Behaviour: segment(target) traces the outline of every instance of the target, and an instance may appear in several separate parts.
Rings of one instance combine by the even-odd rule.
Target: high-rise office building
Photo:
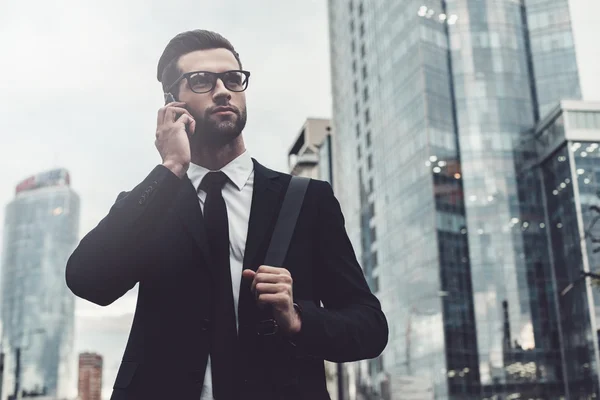
[[[542,343],[546,348],[555,350],[554,358],[561,362],[554,370],[563,376],[561,391],[568,399],[591,398],[598,395],[598,352],[600,297],[597,282],[583,279],[582,272],[599,274],[600,270],[600,258],[597,254],[600,235],[600,175],[599,151],[600,141],[600,102],[563,101],[538,123],[515,152],[519,177],[519,197],[522,218],[513,225],[523,231],[524,258],[531,261],[535,268],[527,273],[528,285],[535,287],[529,296],[540,304],[540,312],[532,315],[535,347]],[[517,354],[533,353],[513,350]]]
[[[584,2],[594,11],[600,2],[592,0],[505,0],[483,1],[457,0],[329,0],[335,168],[338,177],[336,189],[346,216],[347,225],[372,290],[380,297],[390,325],[389,344],[381,357],[357,367],[354,388],[350,388],[349,398],[365,397],[439,399],[526,398],[579,398],[598,393],[598,352],[593,291],[583,283],[564,296],[559,293],[579,272],[572,237],[549,228],[557,212],[571,213],[571,232],[578,233],[574,215],[583,208],[575,190],[564,205],[546,196],[549,184],[569,184],[547,177],[555,155],[536,143],[545,131],[556,132],[564,112],[593,114],[586,103],[560,103],[570,99],[591,100],[600,94],[598,75],[592,71],[599,50],[590,46],[591,23]],[[576,144],[591,151],[600,134],[591,128],[585,135],[565,136],[556,151],[566,151]],[[553,247],[562,242],[570,263],[560,262]],[[569,168],[560,174],[578,174],[576,155],[569,154]]]
[[[102,382],[102,373],[103,361],[102,356],[94,353],[83,353],[79,355],[79,367],[78,386],[79,400],[101,400]]]
[[[17,185],[15,198],[6,207],[1,270],[2,298],[2,318],[3,328],[2,343],[9,368],[5,368],[5,383],[2,398],[12,395],[16,391],[27,394],[45,394],[61,398],[69,395],[74,382],[75,355],[73,350],[74,338],[74,297],[65,285],[64,270],[68,257],[77,244],[79,219],[79,196],[70,188],[69,173],[62,168],[34,175]]]

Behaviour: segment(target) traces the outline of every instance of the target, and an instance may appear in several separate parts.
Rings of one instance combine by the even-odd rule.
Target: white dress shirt
[[[223,186],[222,195],[226,205],[228,218],[230,249],[230,266],[236,318],[236,327],[238,323],[237,318],[239,294],[250,212],[252,200],[254,177],[254,165],[249,153],[246,151],[221,169],[230,180]],[[186,174],[195,188],[199,188],[202,180],[209,170],[201,166],[191,163]],[[213,400],[212,379],[209,355],[201,398],[201,400]],[[200,205],[203,212],[207,192],[198,189],[198,194]]]

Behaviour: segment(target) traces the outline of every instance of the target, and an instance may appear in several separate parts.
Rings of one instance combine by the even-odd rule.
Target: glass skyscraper
[[[592,30],[581,3],[589,2],[589,11],[598,8],[596,0],[329,0],[329,14],[332,80],[334,168],[338,177],[336,191],[345,213],[349,234],[361,259],[367,280],[381,301],[390,324],[390,343],[381,358],[350,367],[355,377],[348,390],[347,398],[492,399],[543,398],[587,398],[598,393],[598,345],[593,308],[594,292],[583,282],[563,297],[560,292],[580,274],[574,254],[586,259],[571,241],[580,242],[579,236],[555,236],[552,224],[558,210],[571,216],[572,233],[579,233],[582,196],[573,194],[568,204],[547,195],[549,176],[558,148],[546,149],[538,143],[553,116],[565,113],[561,99],[589,99],[600,94],[600,83],[589,70],[599,51],[589,46],[589,38],[579,33]],[[569,252],[569,263],[558,263],[558,242]],[[600,131],[590,131],[584,145],[600,140]],[[561,151],[566,151],[569,139],[563,134]],[[578,170],[570,161],[565,174]],[[569,107],[586,109],[579,102]]]
[[[19,392],[44,394],[64,398],[73,391],[75,367],[74,338],[74,308],[75,300],[65,284],[64,270],[68,257],[78,243],[79,197],[69,186],[69,173],[63,169],[57,169],[35,175],[23,181],[17,186],[15,199],[6,206],[1,271],[2,303],[1,314],[3,326],[2,347],[8,367],[4,369],[3,400],[14,394],[16,376],[19,382]]]

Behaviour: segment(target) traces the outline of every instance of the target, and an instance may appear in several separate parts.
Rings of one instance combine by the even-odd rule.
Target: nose
[[[219,78],[216,82],[215,87],[213,90],[213,99],[217,104],[219,99],[223,99],[230,100],[231,98],[231,93],[225,86],[222,80]]]

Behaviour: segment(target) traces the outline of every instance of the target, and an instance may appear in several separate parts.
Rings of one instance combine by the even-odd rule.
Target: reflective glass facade
[[[570,0],[524,0],[531,53],[531,62],[533,69],[533,80],[537,93],[537,99],[539,114],[541,118],[557,105],[558,101],[562,99],[580,99],[581,95],[578,68],[569,7]]]
[[[467,232],[452,82],[448,26],[440,16],[443,5],[439,0],[423,8],[423,2],[371,1],[366,2],[330,1],[330,19],[334,108],[334,156],[337,182],[336,191],[342,202],[351,238],[359,253],[366,276],[373,290],[380,298],[390,324],[390,342],[384,355],[365,366],[350,366],[357,370],[355,386],[349,389],[349,397],[379,393],[392,398],[408,390],[424,393],[434,392],[441,398],[449,397],[451,391],[466,393],[475,391],[479,376]],[[448,376],[452,376],[452,387],[448,385]],[[438,9],[434,16],[430,10]]]
[[[53,396],[67,396],[72,390],[75,375],[74,330],[74,298],[65,284],[64,269],[68,258],[78,242],[79,198],[67,185],[34,188],[20,192],[6,208],[2,257],[2,298],[3,348],[8,364],[5,373],[2,398],[13,394],[17,348],[21,348],[21,389],[26,392],[43,392]]]
[[[347,217],[347,225],[370,285],[381,301],[390,324],[390,342],[380,359],[349,367],[356,379],[347,398],[401,399],[409,393],[415,398],[448,399],[585,398],[595,393],[597,382],[594,363],[597,345],[586,297],[579,314],[566,313],[558,293],[573,276],[560,276],[551,248],[556,244],[550,228],[553,207],[567,208],[562,199],[548,198],[546,170],[561,167],[549,164],[539,167],[545,156],[532,132],[540,119],[563,98],[578,98],[577,70],[551,89],[550,75],[571,70],[568,50],[548,52],[544,43],[557,32],[569,32],[569,18],[548,30],[542,16],[562,10],[562,0],[414,1],[329,0],[332,75],[335,172],[339,175],[335,189]],[[564,130],[558,118],[547,130],[564,142]],[[565,323],[576,314],[585,331],[566,330]],[[586,336],[587,344],[577,347],[578,334]],[[561,64],[549,72],[543,69],[549,62]]]
[[[587,282],[581,279],[581,271],[590,269],[583,238],[588,226],[594,223],[590,215],[590,204],[594,204],[588,193],[594,189],[594,154],[597,144],[574,140],[581,132],[574,123],[580,111],[564,111],[562,105],[523,138],[523,144],[517,149],[517,169],[519,173],[519,196],[521,203],[520,225],[523,235],[527,263],[534,266],[534,274],[527,279],[536,279],[532,298],[538,306],[532,308],[534,332],[545,333],[535,335],[536,344],[540,343],[546,354],[541,364],[544,375],[559,377],[556,391],[568,398],[594,398],[598,393],[598,386],[596,316],[594,310],[598,295]],[[585,166],[577,166],[578,155],[583,150]],[[585,136],[594,136],[600,140],[600,128],[595,132],[588,130]],[[583,123],[589,128],[588,120],[584,118]],[[589,195],[581,195],[582,187]]]
[[[528,229],[532,219],[541,219],[542,215],[524,221],[521,215],[527,205],[519,199],[519,182],[514,149],[519,145],[523,133],[535,124],[535,105],[527,43],[524,7],[519,1],[476,2],[463,0],[447,1],[448,13],[458,15],[457,23],[450,27],[451,55],[454,71],[453,79],[456,97],[457,121],[466,208],[472,287],[474,300],[479,379],[479,387],[472,392],[484,397],[520,395],[526,398],[560,398],[562,382],[559,357],[544,327],[553,323],[547,307],[554,293],[548,290],[547,282],[552,282],[548,267],[548,257],[533,253],[540,242]]]
[[[596,282],[580,278],[582,271],[598,273],[600,259],[595,251],[599,242],[595,240],[600,234],[600,226],[595,226],[600,216],[600,183],[600,155],[597,150],[600,145],[600,103],[595,110],[578,109],[572,105],[562,106],[545,127],[537,132],[536,142],[540,156],[539,168],[543,181],[543,195],[546,205],[549,247],[557,292],[556,300],[560,324],[558,326],[564,362],[565,391],[572,398],[592,398],[598,395],[598,325],[600,293]]]

